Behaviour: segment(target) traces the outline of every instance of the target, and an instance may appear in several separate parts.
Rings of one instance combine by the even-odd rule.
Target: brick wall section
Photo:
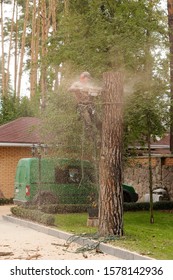
[[[3,194],[6,198],[10,198],[14,197],[14,180],[16,171],[16,167],[19,160],[19,159],[24,158],[31,157],[31,148],[25,147],[0,147],[0,189],[3,193]]]
[[[14,180],[18,161],[22,158],[26,158],[31,157],[31,148],[21,147],[0,147],[0,189],[3,193],[6,198],[10,198],[14,197]],[[124,170],[124,183],[128,184],[133,186],[139,195],[139,200],[146,192],[147,194],[149,189],[148,170],[148,156],[144,157],[138,157],[129,159],[126,164]],[[163,186],[167,188],[171,200],[173,200],[173,157],[169,156],[156,157],[152,157],[153,177],[153,183],[154,187],[160,186],[161,182]]]
[[[165,158],[164,163],[164,165],[169,166],[173,166],[173,158],[171,157],[172,158],[169,157],[167,158]]]
[[[132,158],[128,159],[124,169],[124,182],[134,187],[139,196],[139,201],[143,196],[143,195],[149,192],[149,179],[148,162],[148,158],[147,156],[145,157],[140,157]],[[170,156],[158,156],[152,157],[152,161],[153,181],[153,188],[161,186],[166,187],[168,191],[171,200],[173,200],[173,157],[169,155]]]

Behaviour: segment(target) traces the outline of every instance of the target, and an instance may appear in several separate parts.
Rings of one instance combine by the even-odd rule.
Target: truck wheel
[[[131,198],[129,193],[124,191],[123,192],[123,201],[128,203],[131,202]]]

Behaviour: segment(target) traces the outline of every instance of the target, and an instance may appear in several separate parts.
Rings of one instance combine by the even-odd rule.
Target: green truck
[[[84,161],[72,159],[43,158],[24,158],[19,160],[16,171],[15,182],[15,189],[14,204],[24,204],[32,200],[39,190],[44,191],[49,191],[54,194],[57,195],[59,203],[64,204],[90,204],[91,196],[95,195],[96,191],[94,168],[89,161]],[[137,202],[138,196],[133,187],[125,184],[123,184],[123,188],[124,202]]]

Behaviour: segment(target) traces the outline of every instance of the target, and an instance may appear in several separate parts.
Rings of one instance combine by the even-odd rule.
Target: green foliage
[[[145,62],[146,50],[149,44],[154,48],[162,42],[166,31],[164,14],[157,8],[158,1],[149,1],[145,0],[139,1],[108,1],[96,0],[94,1],[84,1],[86,2],[74,1],[69,3],[69,7],[68,16],[65,15],[59,16],[58,31],[56,37],[51,40],[49,55],[50,61],[59,65],[63,62],[72,62],[80,69],[86,69],[91,72],[98,75],[107,70],[115,70],[125,68],[126,70],[141,71]],[[150,42],[148,42],[148,33],[151,34]]]
[[[133,145],[136,143],[142,145],[146,144],[148,134],[150,133],[151,139],[155,141],[157,136],[160,137],[163,135],[168,128],[169,122],[169,99],[164,96],[164,88],[161,83],[153,81],[153,82],[145,86],[145,78],[143,83],[137,85],[134,94],[129,95],[126,99],[126,104],[124,112],[125,116],[125,129],[126,127],[125,135],[126,145]]]
[[[73,213],[83,213],[89,211],[87,210],[91,208],[91,205],[87,204],[51,204],[47,205],[42,205],[40,206],[40,210],[45,213],[53,214],[58,213],[58,214]],[[133,211],[131,212],[142,211],[148,211],[150,208],[150,204],[147,202],[141,202],[137,203],[124,203],[123,206],[124,211],[126,212]],[[155,202],[153,205],[154,210],[173,210],[173,201],[163,201],[159,202]],[[29,206],[30,209],[34,209],[33,206]],[[93,208],[97,211],[98,213],[98,208]]]
[[[88,204],[51,204],[49,205],[42,205],[40,208],[41,211],[46,213],[53,214],[57,213],[61,214],[70,213],[83,213],[88,211],[90,205]],[[148,211],[150,208],[150,203],[148,202],[141,202],[137,203],[125,203],[123,204],[123,208],[125,212],[131,211],[135,212],[136,211]],[[154,210],[172,210],[173,212],[173,201],[162,201],[160,202],[155,202],[153,205]],[[93,208],[95,209],[99,210],[97,208]]]
[[[8,199],[6,198],[0,198],[0,205],[13,204],[13,198]]]
[[[37,210],[26,209],[22,207],[12,207],[11,210],[12,214],[20,218],[28,219],[34,221],[42,223],[46,225],[54,225],[55,219],[53,215],[42,213],[41,211]]]
[[[146,202],[140,202],[138,203],[124,203],[124,211],[146,211],[150,209],[150,203]],[[157,202],[153,203],[153,209],[156,210],[173,210],[173,201],[163,201],[161,202]]]
[[[89,204],[53,204],[49,205],[45,205],[41,206],[41,211],[45,212],[46,213],[53,214],[57,213],[61,214],[68,213],[82,213],[87,211],[88,205]]]
[[[55,147],[55,151],[56,155],[60,157],[77,158],[81,158],[81,155],[87,153],[88,158],[92,152],[92,147],[93,143],[89,144],[89,142],[86,138],[83,131],[83,123],[80,118],[80,115],[77,111],[75,99],[73,95],[67,91],[67,85],[63,85],[58,88],[58,93],[50,93],[49,98],[47,101],[47,105],[44,111],[41,115],[43,122],[43,128],[42,133],[46,143],[51,144]]]
[[[12,96],[9,96],[5,97],[1,97],[0,102],[0,124],[3,124],[18,118],[20,117],[33,116],[34,114],[32,109],[30,100],[26,97],[24,97],[20,99],[16,97]]]
[[[68,65],[71,70],[71,76],[74,76],[77,71],[87,70],[100,79],[102,73],[109,70],[114,71],[120,70],[124,73],[125,79],[125,83],[134,80],[135,89],[133,85],[130,91],[131,95],[127,97],[125,111],[125,132],[126,145],[136,142],[145,143],[148,130],[147,119],[153,119],[150,123],[150,128],[153,139],[157,136],[161,136],[165,131],[168,126],[168,107],[163,96],[167,91],[165,86],[168,82],[168,66],[166,58],[161,54],[163,48],[167,42],[167,19],[164,11],[160,9],[158,0],[152,1],[145,0],[139,1],[105,1],[99,0],[89,1],[85,0],[81,5],[81,1],[70,1],[68,7],[68,17],[60,6],[59,10],[58,17],[58,31],[54,38],[50,38],[48,56],[49,63],[53,65],[58,65],[62,64],[62,72]],[[148,83],[147,74],[152,82]],[[138,82],[138,88],[135,87]]]

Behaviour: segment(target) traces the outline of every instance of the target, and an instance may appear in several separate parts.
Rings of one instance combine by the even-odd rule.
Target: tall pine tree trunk
[[[39,57],[40,39],[41,22],[41,19],[39,15],[40,8],[40,4],[39,2],[38,9],[38,16],[36,22],[36,29],[35,40],[35,44],[34,61],[34,72],[33,70],[34,80],[35,91],[34,95],[36,93],[38,86],[38,65],[39,67],[38,63]]]
[[[21,50],[20,61],[19,70],[18,83],[17,92],[17,96],[20,97],[21,83],[22,77],[23,65],[25,49],[26,32],[27,25],[29,14],[29,0],[26,0],[25,11],[25,15],[23,29],[22,39]]]
[[[170,115],[170,150],[172,154],[173,152],[173,0],[167,0],[168,14],[168,21],[169,33],[170,51],[170,86],[171,98]]]
[[[56,20],[57,6],[58,5],[57,2],[59,1],[55,0],[52,0],[51,2],[51,6],[52,18],[52,22],[53,34],[55,34],[57,30],[57,24]]]
[[[69,0],[64,0],[64,8],[65,14],[68,14],[69,8]]]
[[[108,72],[103,75],[104,82],[103,103],[104,108],[103,113],[102,136],[101,151],[99,167],[99,183],[100,187],[99,202],[99,232],[101,236],[110,235],[114,235],[123,236],[123,201],[122,178],[122,148],[123,120],[122,104],[123,94],[123,86],[122,77],[121,73],[114,73]]]
[[[41,49],[42,49],[41,54],[41,75],[40,79],[41,91],[42,107],[44,110],[45,104],[45,100],[47,88],[47,75],[45,59],[47,52],[46,42],[48,37],[48,32],[47,27],[48,29],[47,20],[47,13],[46,2],[45,0],[41,0],[41,30],[42,34]]]
[[[3,16],[4,18],[3,9],[3,0],[1,0],[1,7],[0,5],[1,11],[1,45],[2,61],[1,59],[2,63],[1,61],[2,67],[1,65],[2,79],[2,96],[5,96],[6,94],[6,89],[5,85],[6,87],[5,78],[5,61],[4,46],[4,25]]]
[[[14,95],[16,98],[17,90],[17,78],[18,72],[17,74],[18,66],[17,68],[18,62],[18,8],[17,1],[15,0],[16,12],[16,18],[15,33],[15,43],[14,58]]]
[[[37,21],[39,20],[37,16],[37,11],[36,0],[33,1],[32,19],[32,28],[31,45],[31,60],[30,77],[30,95],[31,99],[35,94],[37,85],[37,69],[38,53],[36,56],[36,52],[37,48],[36,49],[37,39],[38,39],[36,35],[37,35]]]
[[[15,0],[13,0],[13,8],[11,22],[10,40],[8,54],[7,70],[6,81],[6,87],[8,93],[9,84],[10,70],[10,68],[11,55],[12,45],[12,40],[14,27],[14,23],[15,9]]]
[[[57,31],[57,22],[56,18],[57,12],[58,0],[52,0],[49,5],[50,5],[51,12],[52,28],[53,32],[52,33],[54,37]],[[53,88],[54,91],[58,90],[57,89],[59,84],[58,75],[59,70],[59,66],[58,65],[53,67],[54,69],[54,74],[55,80]]]

